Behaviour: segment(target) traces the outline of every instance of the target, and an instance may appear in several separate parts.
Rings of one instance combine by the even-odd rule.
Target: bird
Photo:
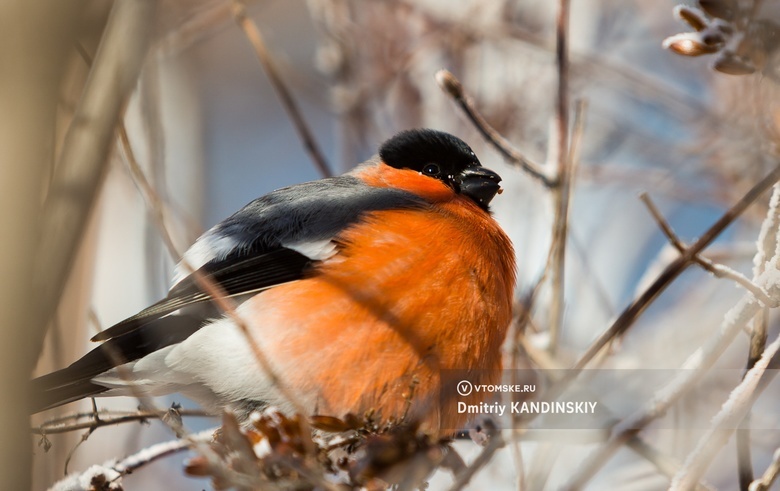
[[[442,371],[457,370],[468,375],[474,385],[497,383],[501,377],[501,348],[511,321],[516,269],[513,244],[492,215],[489,205],[500,189],[501,176],[483,166],[467,143],[451,134],[431,129],[410,129],[397,134],[380,145],[378,154],[345,174],[281,188],[260,197],[207,231],[183,254],[167,297],[91,338],[103,343],[69,366],[32,380],[31,414],[89,397],[182,394],[215,414],[226,409],[247,418],[250,412],[272,406],[282,410],[337,417],[371,412],[381,418],[398,418],[401,413],[430,429],[461,429],[469,416],[458,412],[456,399],[472,404],[481,401],[485,394],[462,396],[443,386]],[[217,287],[236,305],[234,315],[227,315],[202,287],[201,277]],[[262,364],[252,347],[253,343],[268,363]]]

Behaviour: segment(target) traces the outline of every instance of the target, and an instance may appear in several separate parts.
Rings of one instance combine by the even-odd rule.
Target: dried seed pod
[[[732,75],[745,75],[754,73],[756,70],[752,63],[749,60],[736,56],[733,52],[723,51],[714,59],[712,67],[719,72]]]
[[[699,0],[699,5],[704,12],[713,17],[730,21],[734,20],[736,18],[738,10],[737,0]]]
[[[686,56],[698,56],[715,53],[720,49],[720,45],[715,46],[706,44],[699,33],[691,32],[689,33],[683,33],[668,37],[663,42],[663,48],[669,49],[678,54]]]
[[[705,13],[699,9],[684,5],[677,5],[674,9],[674,14],[689,25],[696,31],[701,31],[708,27],[708,24]]]

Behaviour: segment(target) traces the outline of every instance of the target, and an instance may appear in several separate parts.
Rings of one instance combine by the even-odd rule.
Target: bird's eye
[[[438,164],[433,163],[429,163],[424,166],[422,170],[422,173],[426,175],[436,177],[440,175],[441,170]]]

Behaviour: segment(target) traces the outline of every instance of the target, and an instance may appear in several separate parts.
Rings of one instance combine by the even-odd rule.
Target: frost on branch
[[[75,473],[70,475],[53,486],[49,491],[123,491],[122,483],[120,474],[107,463],[102,465],[94,465],[82,473]]]

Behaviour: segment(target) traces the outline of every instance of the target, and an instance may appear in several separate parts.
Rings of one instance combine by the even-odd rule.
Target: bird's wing
[[[297,185],[275,191],[254,201],[204,234],[185,254],[182,262],[195,269],[197,274],[181,274],[184,267],[180,264],[176,282],[166,298],[94,336],[92,341],[103,341],[127,334],[155,320],[190,306],[209,303],[210,296],[202,290],[197,276],[202,275],[221,288],[227,296],[237,296],[259,291],[302,278],[310,266],[337,253],[334,240],[345,228],[359,220],[366,212],[387,209],[421,207],[422,201],[413,194],[395,189],[370,187],[354,176],[342,176]]]

